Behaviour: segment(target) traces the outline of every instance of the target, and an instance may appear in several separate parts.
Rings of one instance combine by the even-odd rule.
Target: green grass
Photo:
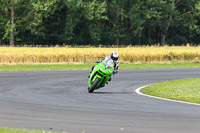
[[[42,71],[46,70],[44,71],[53,70],[87,70],[87,69],[89,70],[92,66],[92,64],[43,64],[39,65],[0,65],[0,71]]]
[[[0,71],[24,71],[45,70],[89,70],[93,64],[40,64],[38,65],[0,65]],[[154,68],[191,68],[200,67],[200,63],[184,63],[182,64],[120,64],[119,68],[122,69],[137,69]]]
[[[197,68],[199,67],[200,69],[200,63],[175,63],[173,64],[120,64],[120,69],[146,69],[161,68]]]
[[[41,64],[39,65],[0,65],[0,71],[36,71],[53,70],[87,70],[91,69],[91,68],[93,64]],[[200,67],[200,63],[181,63],[177,64],[120,64],[119,69],[144,69],[151,68],[149,69],[158,68],[195,68]]]
[[[142,89],[142,92],[145,94],[152,95],[154,96],[166,98],[176,100],[185,101],[195,103],[200,103],[200,78],[195,78],[197,79],[185,79],[169,81],[156,84],[152,85]]]
[[[10,129],[4,128],[0,128],[0,133],[55,133],[57,132],[43,131],[34,131],[19,129]],[[64,133],[63,131],[62,133]]]

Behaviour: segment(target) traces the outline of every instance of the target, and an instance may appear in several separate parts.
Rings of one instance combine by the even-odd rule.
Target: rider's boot
[[[110,82],[111,81],[111,77],[108,81]],[[108,82],[105,83],[108,84]]]

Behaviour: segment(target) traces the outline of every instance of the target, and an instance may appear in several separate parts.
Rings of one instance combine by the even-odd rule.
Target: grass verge
[[[185,79],[169,81],[156,84],[152,85],[142,89],[142,92],[145,94],[151,95],[159,97],[167,98],[170,99],[183,101],[195,103],[199,103],[200,105],[200,78],[196,78],[194,79]]]
[[[43,131],[33,131],[21,129],[10,129],[4,128],[0,128],[0,133],[55,133],[57,132]],[[64,133],[66,132],[61,132]]]
[[[37,65],[0,65],[0,71],[41,71],[56,70],[89,70],[92,66],[92,64],[41,64]]]
[[[0,65],[0,71],[34,71],[57,70],[87,70],[91,69],[91,67],[95,64],[40,64],[38,65]],[[176,64],[120,64],[119,69],[145,69],[162,68],[196,68],[200,67],[200,63],[181,63]]]

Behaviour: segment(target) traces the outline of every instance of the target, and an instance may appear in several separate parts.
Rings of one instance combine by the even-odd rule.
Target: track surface
[[[160,100],[146,97],[139,95],[134,92],[136,88],[149,84],[170,80],[186,78],[200,78],[200,68],[194,69],[155,69],[121,70],[112,80],[108,85],[92,94],[87,93],[87,81],[88,71],[70,71],[18,72],[0,72],[0,127],[19,128],[54,131],[66,131],[74,133],[156,133],[197,133],[200,129],[200,106],[191,105]]]

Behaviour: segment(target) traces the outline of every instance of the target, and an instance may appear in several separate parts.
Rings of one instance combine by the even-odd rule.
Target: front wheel
[[[100,79],[98,76],[92,84],[91,87],[88,88],[88,92],[91,93],[92,93],[97,86],[101,79]]]

